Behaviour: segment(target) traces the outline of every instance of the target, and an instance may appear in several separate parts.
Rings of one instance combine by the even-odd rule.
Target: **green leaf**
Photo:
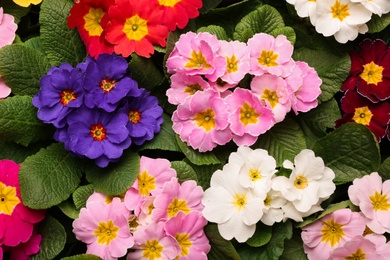
[[[179,152],[181,151],[177,143],[176,139],[176,135],[174,131],[172,129],[172,121],[170,117],[164,113],[163,115],[164,121],[162,125],[161,126],[161,131],[155,135],[155,137],[150,141],[145,143],[140,149],[143,150],[157,150],[155,149],[167,151]]]
[[[43,222],[39,224],[39,229],[38,233],[42,235],[42,241],[40,245],[40,251],[35,255],[31,256],[30,260],[54,259],[63,249],[65,245],[66,241],[66,233],[64,228],[59,221],[52,217],[47,216]]]
[[[390,157],[389,157],[383,161],[379,168],[378,172],[383,179],[386,180],[390,179]]]
[[[218,159],[211,151],[202,153],[196,150],[195,150],[182,141],[178,135],[176,135],[176,139],[179,146],[181,150],[185,155],[191,163],[198,165],[204,165],[219,164],[221,163]]]
[[[210,25],[210,26],[198,28],[197,33],[203,32],[207,32],[211,34],[216,35],[217,39],[220,40],[224,40],[228,41],[230,40],[226,32],[223,27],[215,25]]]
[[[137,81],[139,87],[144,88],[150,91],[154,88],[160,85],[164,80],[164,76],[161,72],[156,66],[153,62],[152,59],[141,57],[135,54],[131,54],[131,59],[129,63],[129,68],[133,79]]]
[[[216,7],[223,1],[221,0],[209,0],[205,1],[201,1],[203,2],[203,6],[199,10],[200,13],[204,13],[208,12],[211,9]]]
[[[87,185],[86,185],[78,187],[73,193],[72,196],[74,204],[76,208],[76,209],[80,209],[86,206],[86,202],[87,200],[92,194],[94,190],[93,189],[93,185],[91,184]]]
[[[213,224],[209,223],[209,224],[205,226],[204,230],[206,235],[209,240],[211,247],[211,249],[207,256],[209,260],[217,260],[226,259],[239,260],[240,258],[236,250],[230,241],[224,239],[220,235],[216,224]]]
[[[210,186],[210,182],[212,174],[217,170],[222,168],[223,166],[222,164],[206,165],[199,165],[191,164],[185,157],[184,161],[190,165],[195,171],[197,175],[198,183],[198,185],[202,186],[203,190],[205,190],[209,188]]]
[[[28,96],[13,96],[1,101],[0,104],[0,139],[5,140],[12,141],[25,146],[37,141],[46,139],[53,134],[49,126],[42,123],[36,116],[37,110],[32,104],[32,98]]]
[[[370,20],[367,24],[368,28],[369,28],[368,33],[373,33],[380,32],[390,25],[390,13],[386,13],[388,14],[384,14],[380,17],[377,15],[373,14],[371,19]]]
[[[270,226],[264,225],[264,224],[260,222],[256,225],[256,229],[254,235],[246,241],[247,244],[253,247],[258,247],[266,245],[271,239],[272,237],[272,227]]]
[[[71,201],[67,200],[59,204],[58,205],[59,209],[68,217],[72,219],[77,219],[79,216],[79,211]]]
[[[41,41],[48,58],[53,66],[57,66],[64,62],[68,62],[74,66],[78,63],[82,62],[86,55],[84,43],[82,42],[76,29],[70,29],[67,24],[67,19],[71,9],[74,4],[73,0],[44,0],[41,5],[41,10],[39,14],[40,32]]]
[[[282,17],[279,13],[275,8],[268,5],[262,5],[255,10],[251,12],[241,19],[241,21],[236,25],[234,34],[233,35],[234,40],[238,40],[242,42],[247,42],[249,38],[258,33],[270,33],[276,29],[285,27],[285,25]]]
[[[15,23],[18,24],[23,16],[24,16],[30,11],[31,7],[32,6],[26,7],[22,7],[16,4],[12,1],[6,0],[0,0],[0,8],[1,6],[4,10],[4,13],[12,15],[15,19]]]
[[[299,260],[307,260],[308,258],[303,248],[303,242],[301,238],[301,231],[298,229],[296,229],[291,239],[287,240],[285,240],[284,251],[279,260],[292,260],[290,259]]]
[[[256,143],[252,147],[253,149],[257,148],[261,148],[267,150],[270,155],[274,157],[277,163],[277,166],[281,166],[284,160],[288,160],[293,161],[294,157],[302,150],[306,148],[306,143],[304,135],[298,124],[294,120],[290,118],[286,117],[283,121],[279,123],[274,126],[264,134],[260,135]]]
[[[32,48],[41,52],[41,53],[45,55],[45,52],[43,46],[42,47],[42,42],[39,36],[28,39],[25,43],[25,46],[28,47]]]
[[[83,169],[79,159],[71,156],[69,152],[64,149],[62,143],[55,143],[44,149],[41,149],[38,153],[27,158],[21,165],[19,175],[21,193],[24,204],[29,207],[35,209],[45,209],[58,204],[68,198],[72,192],[76,189],[79,184]]]
[[[101,168],[95,165],[87,168],[86,173],[86,177],[89,182],[93,184],[94,190],[98,191],[107,195],[118,195],[126,191],[134,182],[139,172],[140,166],[140,159],[137,153],[128,149],[122,156],[119,162],[109,164],[106,168]]]
[[[188,164],[183,161],[173,161],[171,162],[172,168],[176,170],[179,181],[181,183],[188,180],[193,180],[197,182],[198,182],[197,176],[195,170]]]
[[[375,138],[368,128],[363,125],[354,123],[347,123],[326,136],[315,143],[313,149],[316,155],[323,159],[327,167],[329,167],[334,171],[336,176],[334,180],[335,184],[341,184],[353,181],[356,178],[360,178],[367,174],[378,170],[380,165],[380,161],[379,146]]]
[[[77,255],[61,258],[61,260],[101,260],[101,258],[95,255],[87,254],[81,254]]]
[[[34,96],[39,90],[39,82],[41,77],[46,74],[50,67],[49,62],[43,54],[37,50],[18,44],[13,44],[0,48],[0,73],[6,84],[8,86],[12,89],[12,93],[16,95],[25,95]]]
[[[11,141],[6,141],[0,140],[0,160],[7,159],[12,160],[17,163],[20,163],[24,161],[27,157],[36,153],[47,144],[44,142],[39,142],[32,144],[27,147],[21,145]]]
[[[285,27],[277,28],[271,31],[269,34],[275,37],[277,37],[279,35],[285,35],[290,42],[294,45],[296,40],[296,35],[294,29],[290,27],[286,26]]]

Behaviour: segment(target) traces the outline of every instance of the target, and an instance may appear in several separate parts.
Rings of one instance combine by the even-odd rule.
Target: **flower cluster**
[[[383,234],[386,232],[390,234],[390,180],[383,181],[377,172],[374,172],[369,175],[354,180],[352,185],[348,189],[348,194],[352,203],[360,208],[360,212],[353,212],[349,209],[341,209],[327,215],[308,226],[304,227],[301,235],[304,243],[304,249],[310,259],[351,259],[364,256],[365,259],[390,259],[390,243]]]
[[[207,33],[197,33],[189,32],[180,36],[166,62],[167,69],[171,76],[171,87],[167,91],[168,101],[172,104],[178,105],[172,117],[174,131],[190,146],[202,152],[211,150],[218,145],[223,145],[232,140],[238,145],[251,145],[256,142],[257,138],[271,128],[274,124],[283,120],[288,112],[292,109],[295,113],[308,111],[318,105],[317,98],[321,94],[320,86],[322,82],[314,69],[304,62],[295,62],[292,58],[293,46],[283,34],[276,37],[262,33],[256,34],[245,43],[237,41],[230,41],[218,40],[215,35]],[[247,89],[239,85],[246,75],[251,78],[250,85]]]
[[[360,43],[360,52],[355,51],[350,52],[351,64],[351,68],[348,77],[341,87],[341,91],[346,91],[341,100],[341,108],[344,114],[342,118],[336,121],[336,128],[347,122],[355,122],[367,126],[376,137],[379,142],[386,134],[390,141],[389,122],[390,124],[390,72],[390,48],[381,40],[374,40],[366,39]]]
[[[37,225],[45,216],[45,210],[34,210],[29,208],[24,205],[21,197],[18,177],[20,165],[10,160],[0,160],[0,260],[5,252],[10,252],[11,259],[26,260],[32,255],[36,254],[40,249],[40,244],[42,239],[41,235],[37,233]]]
[[[116,259],[125,255],[130,248],[127,259],[176,259],[180,258],[187,259],[207,259],[206,255],[210,251],[210,246],[203,230],[208,221],[201,214],[203,207],[201,200],[204,190],[192,180],[179,183],[175,171],[167,159],[154,159],[143,156],[140,161],[140,171],[134,184],[124,193],[116,197],[110,196],[95,192],[87,199],[86,208],[81,209],[79,218],[73,222],[73,231],[78,239],[87,244],[87,253],[94,254],[104,259]]]
[[[144,89],[139,89],[137,83],[129,75],[127,62],[123,57],[112,54],[100,54],[96,60],[87,56],[86,62],[78,64],[75,69],[69,63],[64,63],[57,67],[52,67],[45,76],[40,79],[41,89],[33,98],[33,105],[38,108],[37,116],[45,123],[53,124],[56,128],[54,137],[56,141],[63,142],[66,149],[79,156],[85,156],[94,160],[98,166],[105,167],[111,162],[118,161],[124,150],[132,144],[140,145],[153,138],[155,133],[159,132],[163,120],[162,116],[163,110],[158,104],[157,98],[151,95]]]
[[[301,0],[285,0],[294,6],[298,16],[305,18],[309,17],[310,21],[315,28],[317,32],[322,34],[327,37],[332,36],[332,34],[339,43],[345,43],[348,41],[352,41],[357,38],[358,34],[365,34],[368,30],[367,23],[371,20],[372,14],[380,16],[389,12],[390,12],[390,2],[382,0],[319,0],[315,1]]]
[[[288,218],[297,221],[303,221],[303,217],[322,210],[320,204],[334,192],[335,188],[333,181],[335,174],[330,168],[324,166],[323,160],[319,157],[315,157],[314,152],[307,149],[301,151],[294,159],[294,164],[287,160],[283,163],[284,168],[292,170],[290,176],[278,176],[275,159],[262,149],[253,149],[241,145],[236,152],[231,154],[228,162],[222,170],[218,170],[211,176],[210,188],[205,191],[202,202],[205,206],[203,213],[207,220],[218,223],[218,228],[222,237],[228,240],[235,238],[239,242],[244,242],[254,234],[256,227],[256,223],[260,221],[267,225],[272,225],[276,222],[286,221]]]
[[[141,56],[148,57],[154,52],[154,45],[165,47],[169,31],[173,31],[177,27],[182,29],[186,26],[190,18],[196,18],[199,14],[198,8],[202,7],[202,0],[175,0],[173,1],[161,0],[80,0],[72,7],[68,21],[68,25],[71,29],[76,27],[90,55],[95,57],[101,53],[110,53],[114,52],[126,57],[134,52]]]

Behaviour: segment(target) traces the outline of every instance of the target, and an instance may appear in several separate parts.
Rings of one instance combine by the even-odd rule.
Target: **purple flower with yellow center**
[[[40,81],[40,91],[33,97],[32,104],[39,109],[38,110],[37,117],[45,123],[52,123],[55,127],[60,128],[64,127],[66,123],[65,117],[72,111],[82,105],[83,101],[84,91],[80,83],[80,81],[83,75],[83,71],[81,67],[73,68],[69,63],[63,63],[58,67],[53,67],[48,71],[47,75],[43,76]]]
[[[96,61],[91,58],[87,58],[89,62],[86,69],[85,80],[84,78],[83,86],[86,91],[85,105],[90,108],[98,107],[103,109],[108,112],[114,111],[124,97],[129,96],[138,97],[141,93],[138,88],[138,84],[127,74],[128,64],[124,58],[115,54],[108,54],[104,53],[99,55]]]
[[[68,116],[68,122],[69,126],[67,132],[69,139],[68,148],[75,153],[81,156],[85,156],[91,159],[95,159],[96,164],[100,167],[106,167],[109,162],[113,162],[118,160],[122,154],[124,149],[128,148],[130,146],[131,142],[126,126],[128,119],[127,114],[118,112],[116,113],[109,113],[101,109],[89,109],[84,106]]]

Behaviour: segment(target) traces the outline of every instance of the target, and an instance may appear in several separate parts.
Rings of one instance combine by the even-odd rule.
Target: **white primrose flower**
[[[390,12],[390,1],[388,0],[351,0],[351,2],[357,3],[361,3],[366,8],[373,13],[378,15],[381,16],[386,13]]]
[[[295,10],[296,10],[299,17],[304,18],[309,17],[311,23],[313,24],[314,26],[317,19],[316,8],[316,0],[285,0],[289,3],[293,5],[294,5]]]
[[[264,206],[263,211],[264,213],[260,221],[264,223],[266,225],[271,226],[276,222],[281,222],[284,218],[284,212],[282,208],[287,202],[287,201],[282,195],[279,191],[270,190],[267,195],[265,200],[264,201]]]

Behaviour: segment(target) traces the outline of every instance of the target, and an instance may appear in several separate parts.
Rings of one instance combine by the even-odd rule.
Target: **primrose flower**
[[[283,197],[281,193],[273,190],[271,189],[267,194],[265,199],[264,200],[264,206],[263,211],[264,213],[260,221],[266,225],[271,226],[276,222],[281,222],[284,218],[284,212],[282,208],[282,206],[286,204],[287,200]]]
[[[128,221],[129,216],[129,212],[119,198],[114,198],[110,204],[99,201],[88,202],[85,208],[81,208],[79,218],[73,221],[73,232],[76,236],[76,238],[87,244],[87,254],[93,254],[105,259],[116,259],[123,256],[127,253],[127,249],[134,245],[134,239],[130,232]]]
[[[367,219],[367,226],[373,231],[378,234],[382,234],[386,232],[390,233],[390,180],[387,180],[382,183],[382,179],[377,172],[374,172],[369,175],[366,175],[361,178],[358,178],[353,181],[353,185],[349,186],[348,191],[349,198],[354,205],[359,206],[362,213]]]
[[[364,218],[359,212],[352,212],[349,208],[339,210],[335,211],[312,223],[302,228],[301,236],[304,243],[303,247],[306,254],[308,254],[309,259],[328,259],[333,250],[342,246],[348,241],[357,236],[361,236],[366,227]]]
[[[25,243],[30,239],[33,234],[34,225],[42,220],[45,216],[45,211],[41,210],[34,210],[27,207],[23,204],[20,192],[20,187],[18,177],[20,165],[10,160],[0,160],[0,245],[2,245],[14,247],[21,243]]]
[[[0,100],[5,98],[10,95],[11,91],[11,90],[5,83],[2,77],[0,77]]]
[[[27,7],[31,5],[29,4],[37,5],[41,3],[43,1],[41,0],[13,0],[14,3],[18,5],[23,7]]]
[[[10,255],[10,259],[25,260],[29,260],[32,255],[37,254],[40,250],[40,246],[42,241],[42,237],[39,233],[37,235],[38,229],[36,225],[33,230],[33,233],[27,242],[18,244],[17,246],[13,247],[8,247]],[[0,257],[1,255],[1,248],[0,250]]]
[[[249,90],[241,88],[236,88],[233,93],[226,97],[225,100],[229,107],[229,118],[230,128],[233,134],[233,140],[238,146],[247,145],[249,146],[255,143],[259,135],[264,133],[270,129],[276,122],[271,109],[265,106],[253,92]]]
[[[388,1],[384,0],[351,0],[351,2],[360,3],[367,9],[373,13],[379,15],[377,16],[382,16],[382,14],[386,14],[386,13],[390,12],[390,4]]]
[[[349,0],[324,0],[316,2],[316,7],[317,19],[315,25],[316,31],[327,37],[333,35],[338,42],[343,43],[356,39],[359,33],[364,33],[368,31],[368,28],[366,24],[371,18],[372,13],[359,3],[354,3]]]
[[[287,40],[286,36],[282,35],[278,35],[276,38],[271,35],[263,33],[258,33],[248,40],[248,47],[250,51],[250,64],[251,68],[250,73],[259,76],[268,73],[278,76],[286,77],[286,76],[290,75],[295,64],[291,57],[293,52],[293,45]]]
[[[116,0],[114,6],[111,6],[108,12],[109,22],[106,29],[107,32],[105,37],[107,41],[114,45],[114,49],[115,53],[120,54],[124,57],[127,57],[134,52],[139,55],[147,58],[154,53],[154,49],[153,45],[158,45],[164,47],[166,44],[166,39],[168,35],[168,28],[161,24],[163,11],[159,9],[154,0]]]
[[[191,98],[187,98],[184,102],[178,106],[172,117],[173,125],[173,130],[178,134],[182,140],[195,149],[197,149],[201,152],[210,151],[218,145],[223,145],[227,143],[231,140],[231,132],[228,126],[228,112],[227,105],[223,99],[218,96],[218,93],[210,89],[211,90],[200,91],[196,92]]]
[[[14,21],[14,17],[13,16],[9,14],[5,14],[3,9],[4,8],[0,7],[0,36],[1,34],[0,43],[0,48],[4,47],[4,46],[12,44],[15,38],[15,34],[18,26],[17,25]]]
[[[295,10],[296,10],[299,17],[304,18],[309,17],[310,21],[313,24],[311,25],[315,25],[316,19],[317,19],[316,8],[317,1],[315,0],[286,0],[288,3],[294,5]]]
[[[181,253],[179,253],[180,259],[192,259],[207,260],[207,254],[211,248],[209,241],[204,232],[203,229],[207,222],[200,212],[190,212],[188,215],[183,212],[179,212],[177,215],[166,222],[164,228],[167,234],[175,238],[179,245],[181,249]]]

